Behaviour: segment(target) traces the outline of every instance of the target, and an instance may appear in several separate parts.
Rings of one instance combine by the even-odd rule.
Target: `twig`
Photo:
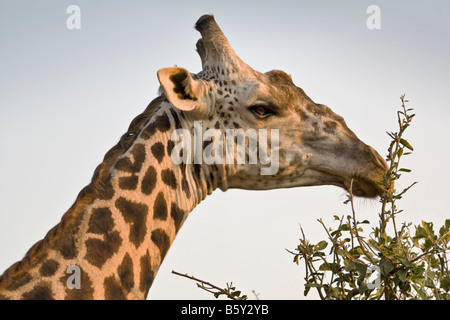
[[[236,300],[241,300],[242,297],[236,296],[231,294],[230,291],[230,287],[226,290],[219,287],[206,281],[197,278],[193,276],[189,276],[188,274],[183,274],[172,270],[172,273],[179,276],[187,278],[193,280],[197,282],[197,286],[202,289],[213,294],[216,298],[220,295],[226,295],[229,299]],[[212,289],[216,290],[218,291],[212,291],[214,290]]]
[[[355,229],[355,234],[357,238],[361,248],[372,264],[374,264],[374,262],[371,257],[367,252],[359,234],[358,229],[356,218],[356,215],[354,205],[352,189],[354,179],[352,177],[350,184],[349,192],[350,194],[350,200],[353,218]],[[351,228],[348,229],[351,230]]]
[[[259,297],[260,294],[258,292],[257,294],[255,290],[252,290],[253,295],[254,295],[256,300],[260,300]]]
[[[313,276],[314,283],[318,283],[318,281],[316,277],[317,272],[314,267],[313,263],[310,260],[310,255],[306,253],[307,249],[307,244],[306,237],[303,230],[301,226],[300,225],[301,234],[302,233],[303,241],[303,245],[304,245],[306,250],[301,251],[301,253],[304,259],[305,263],[305,272],[306,270],[305,280],[308,284],[309,283],[309,279],[308,281],[309,275],[309,270],[311,273],[312,278]],[[321,299],[321,300],[325,300],[325,297],[324,297],[320,287],[316,287],[316,289]],[[323,283],[323,276],[320,282]]]

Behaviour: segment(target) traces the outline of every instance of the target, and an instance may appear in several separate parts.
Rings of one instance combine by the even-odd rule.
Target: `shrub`
[[[400,167],[401,158],[412,154],[413,148],[404,137],[405,130],[409,127],[414,116],[406,106],[404,94],[401,98],[402,105],[401,110],[397,112],[399,131],[388,133],[391,140],[386,159],[389,165],[389,169],[378,183],[385,188],[380,200],[381,205],[378,225],[372,225],[368,220],[358,221],[354,206],[354,200],[351,188],[346,202],[351,208],[351,214],[344,217],[333,216],[337,225],[332,228],[327,227],[322,219],[318,220],[325,230],[328,239],[313,243],[308,241],[302,229],[300,243],[292,253],[297,264],[303,261],[306,273],[304,294],[307,295],[313,287],[321,299],[384,299],[393,300],[416,299],[449,299],[450,279],[448,265],[448,245],[450,238],[450,219],[447,219],[442,227],[435,231],[433,223],[423,221],[412,230],[412,223],[403,223],[398,225],[398,214],[403,211],[397,208],[397,203],[416,182],[399,192],[395,190],[394,185],[404,173],[410,173],[410,169]],[[368,236],[364,235],[364,228],[372,230]]]

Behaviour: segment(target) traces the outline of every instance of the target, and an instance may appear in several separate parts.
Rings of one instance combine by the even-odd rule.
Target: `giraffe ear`
[[[158,79],[168,100],[177,108],[183,111],[189,112],[198,117],[209,117],[213,112],[215,100],[212,88],[213,84],[210,82],[202,79],[194,80],[191,75],[186,69],[178,67],[161,68],[157,73]]]

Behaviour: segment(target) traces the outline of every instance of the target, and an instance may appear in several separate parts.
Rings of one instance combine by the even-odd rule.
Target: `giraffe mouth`
[[[315,170],[321,177],[320,185],[334,185],[342,188],[357,197],[374,198],[378,196],[382,196],[384,192],[384,188],[379,184],[375,181],[368,178],[357,176],[344,177],[340,175],[334,173],[327,170],[319,170]]]
[[[384,188],[375,181],[370,181],[367,179],[355,177],[357,178],[351,178],[347,185],[346,190],[350,192],[350,188],[352,194],[359,197],[374,198],[378,196],[382,196],[384,192]]]

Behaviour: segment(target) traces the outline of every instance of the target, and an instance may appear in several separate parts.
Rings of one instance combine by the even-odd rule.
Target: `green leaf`
[[[388,275],[393,269],[394,267],[390,261],[386,259],[382,258],[380,261],[380,268],[382,272],[384,275]]]
[[[348,272],[352,271],[355,267],[355,262],[353,262],[353,261],[349,259],[345,259],[344,262],[344,266],[345,264],[344,270]]]
[[[345,258],[346,257],[346,253],[343,249],[339,248],[336,248],[336,253],[340,256]]]
[[[411,172],[411,169],[403,168],[401,168],[397,171],[406,172]]]
[[[417,224],[416,229],[415,238],[418,238],[419,239],[427,237],[427,236],[426,232],[424,228],[418,225]]]
[[[364,294],[368,289],[367,284],[364,282],[362,282],[360,286],[358,288],[360,294],[363,295],[364,295]]]
[[[433,246],[433,242],[429,239],[425,239],[424,246],[424,250],[428,250],[429,249]]]
[[[314,249],[317,250],[322,250],[326,248],[328,244],[324,239],[323,241],[321,241],[317,244],[315,245]]]
[[[325,262],[323,264],[319,266],[319,270],[322,271],[331,271],[331,267],[330,267],[329,263]]]
[[[400,139],[400,143],[407,148],[413,151],[414,150],[412,146],[410,145],[408,141],[404,139]]]
[[[312,287],[308,287],[307,285],[303,286],[305,287],[304,293],[304,297],[305,295],[306,297],[309,292],[311,288]]]
[[[421,265],[417,266],[415,266],[413,270],[414,274],[412,276],[413,279],[420,279],[424,278],[423,272],[424,273],[425,271],[424,262],[422,262]]]
[[[329,265],[331,269],[332,272],[335,273],[339,273],[341,268],[340,264],[336,263],[330,263]]]
[[[413,287],[419,296],[419,298],[424,300],[428,298],[425,292],[420,288],[417,285],[413,284],[412,285]]]
[[[313,253],[313,257],[324,257],[326,254],[323,252],[320,251],[316,251]]]
[[[365,278],[367,272],[367,268],[364,264],[358,263],[356,263],[355,266],[356,271],[360,274],[360,278],[363,279]]]
[[[406,269],[400,269],[402,270],[398,270],[397,273],[398,276],[401,281],[404,282],[406,281],[407,271]]]
[[[377,226],[374,231],[374,235],[377,239],[378,238],[380,234],[380,230]]]
[[[365,255],[366,253],[369,254],[369,252],[364,252],[364,251],[361,246],[357,246],[350,250],[351,253],[356,257],[356,256]]]
[[[450,277],[446,277],[440,280],[440,288],[447,292],[450,290]]]
[[[414,266],[408,259],[401,257],[399,257],[400,262],[406,267],[408,268],[412,268]]]
[[[441,237],[442,237],[449,231],[450,227],[450,219],[447,219],[445,222],[444,226],[441,227],[439,231],[440,238]]]
[[[238,296],[236,297],[240,296],[241,292],[242,291],[235,291],[230,294],[233,296]]]
[[[381,247],[379,245],[375,240],[371,239],[370,238],[368,242],[369,246],[378,251],[381,251]]]
[[[330,233],[330,235],[334,237],[336,236],[336,238],[338,238],[342,235],[341,234],[340,230],[336,230]]]
[[[429,288],[435,288],[435,286],[432,280],[428,278],[425,280],[425,286]]]

